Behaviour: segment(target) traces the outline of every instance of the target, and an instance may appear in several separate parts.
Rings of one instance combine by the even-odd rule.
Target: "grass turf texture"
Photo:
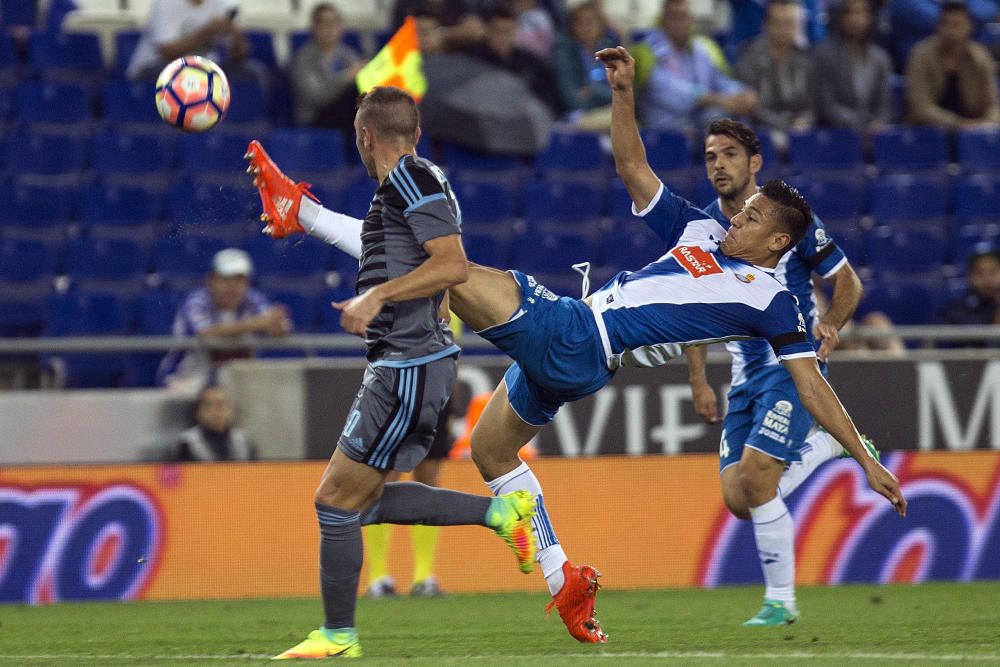
[[[436,599],[361,600],[358,618],[366,664],[500,665],[651,664],[759,664],[780,659],[860,664],[929,664],[967,660],[977,664],[1000,664],[1000,583],[873,587],[804,588],[798,593],[802,619],[790,627],[745,630],[739,624],[759,609],[761,590],[757,587],[693,590],[619,592],[603,590],[597,605],[612,642],[604,646],[582,646],[569,638],[555,614],[543,621],[544,596],[522,594],[455,596]],[[0,605],[0,664],[33,665],[101,664],[116,665],[241,665],[262,660],[294,645],[321,622],[319,600],[200,601],[196,602],[76,603],[37,607]]]

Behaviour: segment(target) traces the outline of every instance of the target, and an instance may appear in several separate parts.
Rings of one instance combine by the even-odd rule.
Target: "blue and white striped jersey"
[[[815,346],[813,328],[819,319],[813,290],[812,275],[814,271],[827,279],[838,271],[848,262],[846,256],[827,234],[822,221],[814,215],[813,221],[803,239],[790,251],[783,256],[775,270],[775,278],[784,285],[795,298],[807,324],[807,338]],[[766,367],[778,365],[778,360],[765,340],[731,341],[725,346],[732,356],[732,385],[737,386],[746,382],[749,376]],[[703,210],[725,228],[729,228],[729,220],[722,211],[720,203],[717,198]]]
[[[725,256],[718,248],[727,232],[720,223],[662,186],[645,211],[637,212],[666,243],[670,250],[659,259],[638,271],[620,273],[594,294],[592,304],[610,368],[629,363],[629,356],[655,340],[659,349],[670,343],[686,346],[711,342],[764,338],[780,359],[814,356],[813,346],[808,339],[805,322],[796,305],[794,297],[774,278],[772,270]]]

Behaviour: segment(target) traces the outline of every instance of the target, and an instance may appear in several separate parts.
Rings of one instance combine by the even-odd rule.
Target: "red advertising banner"
[[[179,599],[318,595],[318,531],[311,498],[324,463],[310,462],[5,469],[0,474],[0,601],[37,603],[89,599]],[[868,490],[859,467],[847,459],[826,464],[787,500],[797,528],[798,582],[805,584],[1000,579],[1000,454],[992,452],[896,453],[885,458],[911,503],[907,518],[899,519],[884,500]],[[711,455],[534,459],[532,466],[542,483],[557,535],[573,561],[596,564],[609,588],[712,586],[759,581],[760,575],[750,524],[729,517],[720,500],[717,458]],[[520,576],[508,551],[489,531],[476,527],[443,528],[436,571],[443,587],[452,592],[546,590],[540,575]],[[449,460],[443,470],[442,485],[478,493],[486,491],[471,463]],[[401,587],[408,587],[411,568],[406,527],[397,527],[390,568]]]

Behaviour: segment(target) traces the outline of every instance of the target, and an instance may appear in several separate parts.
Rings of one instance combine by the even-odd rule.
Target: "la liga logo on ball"
[[[230,104],[230,89],[227,78],[221,68],[211,60],[198,56],[184,56],[173,61],[164,68],[157,79],[155,101],[160,116],[169,124],[188,132],[204,132],[216,126],[224,116]]]

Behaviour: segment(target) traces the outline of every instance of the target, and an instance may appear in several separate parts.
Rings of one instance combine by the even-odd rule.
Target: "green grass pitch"
[[[667,664],[760,665],[776,661],[907,665],[965,661],[972,664],[1000,664],[1000,583],[874,587],[803,588],[798,592],[802,619],[794,625],[775,629],[742,629],[739,624],[758,609],[761,591],[759,587],[657,591],[602,591],[598,600],[599,614],[612,642],[604,646],[584,646],[570,639],[556,615],[544,621],[545,596],[520,594],[456,596],[427,600],[361,600],[357,619],[366,658],[362,664],[492,665]],[[81,603],[36,607],[0,605],[0,665],[243,665],[260,661],[293,645],[320,622],[320,601],[299,599],[150,603]]]

